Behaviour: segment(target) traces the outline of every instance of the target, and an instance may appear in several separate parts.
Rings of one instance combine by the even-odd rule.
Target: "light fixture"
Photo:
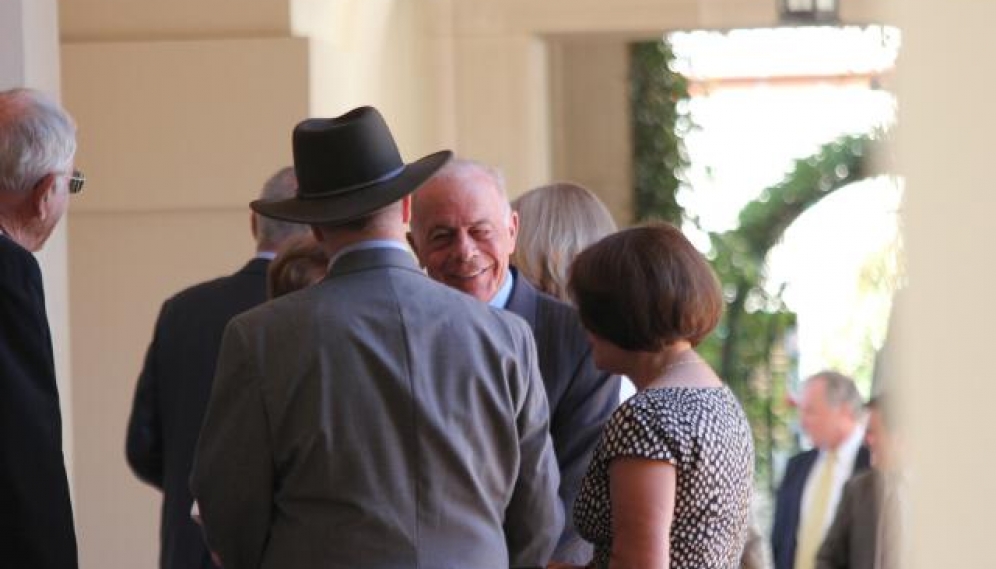
[[[838,22],[838,0],[779,0],[782,22],[792,24],[833,24]]]

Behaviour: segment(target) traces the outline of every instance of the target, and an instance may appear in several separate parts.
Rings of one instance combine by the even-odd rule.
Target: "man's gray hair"
[[[276,250],[284,241],[293,236],[305,233],[311,230],[308,225],[279,220],[256,214],[257,220],[257,247],[261,250]],[[288,199],[295,196],[298,186],[297,179],[293,167],[284,167],[269,178],[262,188],[259,198],[268,201]]]
[[[76,128],[74,122],[55,100],[38,90],[19,88],[0,92],[0,191],[27,193],[46,175],[54,173],[68,173],[76,151]]]
[[[864,406],[862,398],[852,378],[833,370],[823,370],[811,376],[806,383],[821,379],[825,387],[824,391],[827,404],[833,407],[847,406],[855,418],[862,415]]]
[[[466,178],[475,174],[482,174],[493,180],[495,187],[499,193],[504,209],[507,223],[510,223],[512,211],[508,198],[504,174],[499,168],[480,162],[464,158],[454,157],[449,161],[432,176],[431,180],[446,180],[454,182],[459,182]],[[413,202],[418,200],[418,190],[413,195]],[[413,216],[413,222],[417,221]]]
[[[460,178],[474,172],[481,173],[493,179],[496,187],[507,200],[506,180],[503,173],[499,168],[477,161],[458,157],[454,157],[435,173],[432,177],[443,179]]]

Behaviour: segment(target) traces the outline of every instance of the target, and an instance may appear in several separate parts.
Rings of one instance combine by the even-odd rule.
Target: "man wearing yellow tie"
[[[863,446],[862,401],[852,379],[835,371],[822,371],[804,381],[799,404],[801,426],[814,448],[796,455],[788,462],[776,499],[775,517],[772,532],[772,549],[775,569],[814,569],[816,555],[840,498],[843,485],[854,474],[869,468],[869,450]]]

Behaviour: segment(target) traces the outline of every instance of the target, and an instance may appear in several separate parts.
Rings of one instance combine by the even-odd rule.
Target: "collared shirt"
[[[253,258],[258,259],[263,259],[271,261],[275,259],[276,255],[276,251],[258,251]]]
[[[823,523],[823,532],[827,530],[832,521],[842,494],[843,486],[853,474],[855,461],[863,440],[865,430],[863,425],[857,425],[836,451],[836,461],[833,468],[830,494]],[[806,515],[811,503],[817,476],[814,474],[820,472],[824,464],[829,458],[829,454],[825,449],[820,449],[818,458],[812,467],[803,493],[801,513],[801,519],[805,519]]]
[[[329,263],[330,268],[336,261],[346,254],[357,251],[380,248],[392,248],[411,253],[410,251],[401,241],[390,239],[370,239],[353,243],[342,248],[334,254]]]
[[[492,307],[504,309],[508,304],[514,283],[514,277],[511,270],[506,270],[505,277],[502,284],[496,293],[489,302]]]

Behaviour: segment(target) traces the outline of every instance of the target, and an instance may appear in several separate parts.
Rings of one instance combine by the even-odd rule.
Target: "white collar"
[[[837,460],[846,460],[852,463],[861,446],[864,439],[865,429],[864,424],[859,422],[848,436],[836,450]],[[826,454],[827,450],[821,449],[821,454]]]

